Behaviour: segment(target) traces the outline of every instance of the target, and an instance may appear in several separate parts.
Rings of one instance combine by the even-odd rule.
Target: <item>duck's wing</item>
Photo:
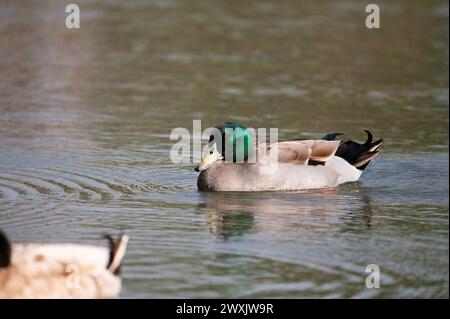
[[[325,162],[331,158],[336,152],[340,144],[340,141],[310,140],[297,140],[293,141],[285,141],[269,144],[262,144],[258,145],[258,150],[265,149],[266,153],[267,154],[276,147],[278,151],[278,163],[294,163],[302,165],[308,165],[309,160],[316,161]]]
[[[79,272],[94,272],[106,269],[109,259],[109,250],[107,247],[86,245],[66,244],[20,244],[13,245],[12,256],[12,266],[21,272],[26,273],[30,276],[34,275],[53,274],[64,274],[75,270]]]
[[[109,242],[109,247],[90,245],[68,244],[17,244],[12,246],[11,265],[23,272],[30,274],[41,274],[46,273],[50,274],[63,273],[68,272],[67,268],[76,267],[76,271],[89,273],[107,270],[118,276],[127,246],[128,240],[128,235],[121,234],[116,241],[110,235],[105,235]]]

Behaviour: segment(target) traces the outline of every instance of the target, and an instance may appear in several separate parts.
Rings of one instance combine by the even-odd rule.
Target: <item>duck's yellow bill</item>
[[[213,145],[208,145],[205,148],[204,154],[199,165],[194,169],[197,171],[202,171],[206,169],[216,162],[222,159],[223,158],[221,154],[217,149],[216,143],[211,144]]]

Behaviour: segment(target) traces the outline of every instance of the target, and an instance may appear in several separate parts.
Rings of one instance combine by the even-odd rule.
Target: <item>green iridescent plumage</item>
[[[222,137],[222,141],[220,147],[222,155],[225,159],[227,161],[231,162],[231,157],[233,162],[241,162],[247,160],[249,156],[252,152],[254,147],[253,137],[247,128],[241,125],[230,122],[226,122],[215,127],[220,131]],[[214,139],[214,135],[211,135],[210,142]]]

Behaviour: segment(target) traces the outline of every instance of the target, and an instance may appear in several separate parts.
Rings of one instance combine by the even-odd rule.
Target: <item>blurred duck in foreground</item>
[[[199,191],[286,191],[335,187],[343,183],[357,181],[368,164],[379,152],[379,148],[383,141],[382,137],[374,142],[371,132],[365,130],[368,136],[366,142],[358,143],[351,140],[344,141],[334,140],[343,133],[334,133],[328,134],[321,139],[280,141],[272,143],[261,143],[257,145],[253,142],[254,138],[247,128],[238,124],[228,122],[216,126],[216,135],[211,135],[208,146],[200,163],[195,170],[200,172],[197,182]],[[263,156],[276,149],[275,156]]]
[[[125,253],[129,237],[121,234],[115,242],[109,234],[104,236],[109,242],[109,248],[100,246],[68,244],[17,244],[11,245],[5,234],[0,229],[0,298],[117,298],[121,289],[120,269]]]

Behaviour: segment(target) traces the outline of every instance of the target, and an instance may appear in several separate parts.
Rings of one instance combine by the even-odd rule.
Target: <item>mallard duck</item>
[[[11,245],[5,234],[0,231],[0,298],[113,298],[118,296],[121,288],[121,280],[119,276],[120,267],[125,253],[128,240],[128,236],[122,234],[116,242],[110,236],[104,235],[109,241],[109,247],[69,244],[19,244]]]
[[[197,182],[198,190],[203,191],[286,191],[334,187],[347,182],[357,181],[368,164],[379,152],[379,148],[383,141],[382,137],[374,142],[372,134],[366,130],[367,136],[366,142],[362,144],[349,140],[342,142],[335,138],[343,133],[331,133],[318,140],[300,140],[280,141],[272,143],[262,143],[255,145],[253,136],[247,128],[238,124],[228,122],[216,126],[215,134],[211,135],[202,160],[195,170],[200,172]],[[263,155],[275,150],[275,157]]]

